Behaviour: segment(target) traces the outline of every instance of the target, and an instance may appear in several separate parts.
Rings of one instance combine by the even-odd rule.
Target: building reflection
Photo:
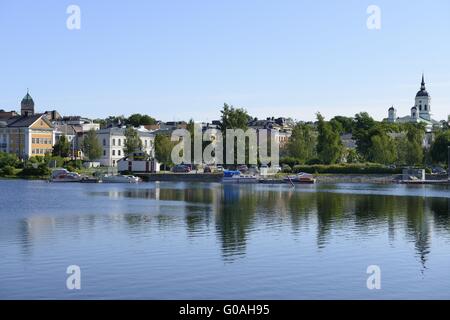
[[[278,228],[283,232],[289,227],[293,233],[310,235],[318,249],[322,249],[332,244],[337,234],[343,234],[355,241],[364,241],[373,236],[386,236],[390,244],[404,237],[413,245],[421,270],[426,270],[427,260],[431,250],[431,233],[436,232],[449,237],[450,231],[450,198],[431,198],[407,196],[354,194],[325,191],[318,192],[314,189],[291,189],[284,186],[276,187],[207,184],[191,187],[184,185],[175,186],[155,184],[147,188],[130,188],[93,192],[92,196],[126,201],[116,201],[108,213],[100,214],[93,212],[74,215],[61,214],[50,217],[28,216],[18,222],[17,237],[25,256],[29,255],[33,249],[33,242],[43,236],[50,234],[69,230],[73,236],[81,231],[96,232],[97,227],[110,228],[115,225],[121,230],[128,227],[130,237],[141,234],[151,234],[152,230],[179,232],[183,227],[188,238],[202,237],[213,232],[220,246],[222,259],[228,263],[245,256],[252,233]],[[127,202],[126,199],[141,200],[138,202]],[[5,235],[0,225],[0,238]]]

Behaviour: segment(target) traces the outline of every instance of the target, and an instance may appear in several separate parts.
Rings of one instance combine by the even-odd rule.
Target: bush
[[[282,166],[282,172],[285,173],[291,173],[292,171],[292,169],[289,165],[285,164]]]
[[[26,166],[20,173],[21,176],[26,176],[31,177],[29,176],[36,177],[42,177],[47,176],[50,174],[50,170],[45,163],[42,163],[37,166],[38,167],[30,166]]]
[[[57,156],[46,155],[44,158],[44,162],[52,167],[63,167],[65,159],[63,157]]]
[[[293,172],[297,173],[300,172],[304,172],[314,174],[396,174],[401,173],[402,169],[400,168],[389,168],[382,165],[376,164],[336,164],[334,165],[298,165],[293,168]]]
[[[300,160],[293,157],[284,157],[280,159],[280,164],[285,165],[289,165],[287,166],[292,167],[296,165],[300,164]]]
[[[80,160],[71,160],[67,162],[66,161],[66,165],[68,169],[69,167],[73,169],[82,169],[83,162]],[[69,170],[69,169],[67,170],[72,171],[74,170]]]
[[[309,160],[305,163],[308,165],[316,165],[321,164],[321,163],[320,159],[316,158],[314,158]]]
[[[0,152],[0,168],[2,168],[6,166],[16,167],[19,163],[18,157],[14,154],[4,153],[6,152]]]
[[[8,165],[4,166],[4,167],[0,169],[0,176],[10,176],[14,175],[15,171],[14,167]]]

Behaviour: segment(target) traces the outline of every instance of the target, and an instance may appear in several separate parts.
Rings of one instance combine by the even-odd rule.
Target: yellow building
[[[52,126],[44,114],[37,114],[30,116],[20,116],[9,119],[8,121],[6,130],[7,134],[7,142],[6,151],[10,153],[14,153],[21,158],[28,158],[34,156],[43,156],[48,153],[52,152],[54,141],[54,131]]]
[[[34,114],[34,102],[28,92],[22,100],[21,105],[21,116],[17,115],[9,118],[5,121],[0,121],[0,151],[2,151],[16,154],[19,158],[26,159],[33,156],[43,156],[48,153],[52,152],[54,141],[54,130],[52,125],[45,114]]]

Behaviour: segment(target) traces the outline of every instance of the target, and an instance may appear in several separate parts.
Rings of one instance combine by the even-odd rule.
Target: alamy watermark
[[[80,290],[81,288],[81,268],[77,265],[71,265],[67,267],[66,272],[69,276],[67,278],[66,282],[66,286],[68,290]]]
[[[69,15],[66,21],[66,25],[67,29],[72,30],[80,30],[81,28],[81,10],[79,6],[77,5],[69,5],[66,10],[66,13],[69,14]]]
[[[173,132],[170,140],[180,142],[173,147],[171,154],[171,159],[174,164],[245,164],[255,165],[259,163],[265,165],[278,166],[279,162],[279,142],[277,138],[278,133],[274,130],[258,130],[250,128],[245,131],[242,129],[226,129],[224,138],[223,132],[217,129],[208,129],[203,132],[200,125],[194,124],[193,136],[187,129],[178,129]],[[204,147],[205,142],[209,145]]]
[[[373,290],[375,289],[380,290],[381,288],[381,268],[377,265],[371,265],[367,267],[366,273],[370,276],[367,278],[366,285],[369,290]]]
[[[369,30],[380,30],[381,28],[381,10],[379,6],[375,5],[369,5],[366,11],[369,16],[366,21],[366,25]]]

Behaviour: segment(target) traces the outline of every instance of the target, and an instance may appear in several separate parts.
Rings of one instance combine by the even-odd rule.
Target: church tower
[[[34,115],[34,102],[32,98],[29,94],[28,89],[27,92],[26,96],[22,99],[21,104],[21,115],[24,116],[30,116]]]
[[[388,122],[392,122],[390,123],[396,122],[397,116],[397,110],[392,106],[393,107],[389,108],[388,113]]]
[[[430,121],[431,117],[430,113],[431,98],[425,87],[424,75],[422,75],[422,79],[420,91],[416,94],[415,103],[415,107],[419,113],[419,117]]]

